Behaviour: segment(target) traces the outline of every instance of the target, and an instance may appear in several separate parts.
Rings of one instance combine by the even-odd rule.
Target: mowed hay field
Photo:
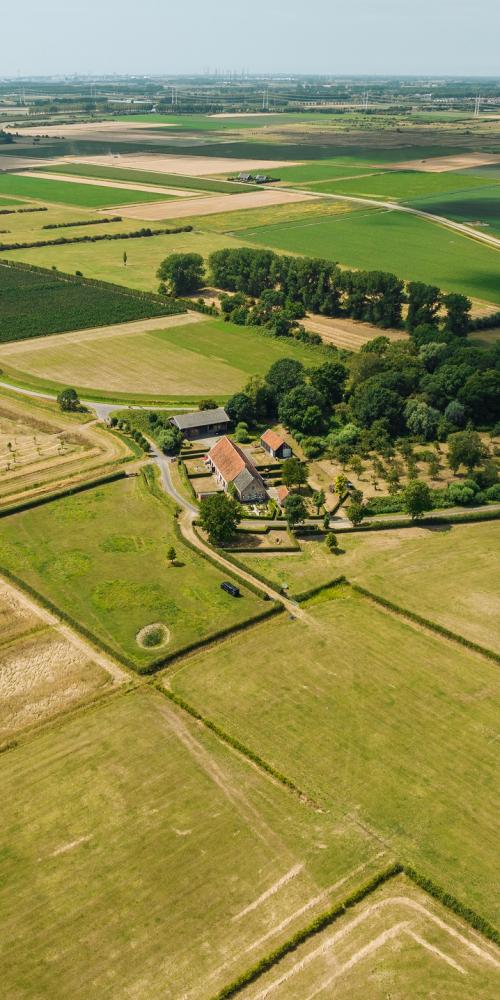
[[[265,606],[260,598],[245,590],[240,600],[235,600],[221,590],[222,573],[185,546],[175,535],[173,515],[161,500],[152,495],[143,474],[94,488],[5,518],[0,522],[0,571],[3,566],[52,602],[74,621],[139,668],[191,642],[211,635],[227,626],[235,625],[264,610]],[[135,639],[141,628],[158,623],[168,629],[170,641],[162,647],[143,648]],[[177,565],[171,566],[166,553],[172,544],[177,551]]]
[[[103,692],[128,678],[119,668],[100,657],[91,647],[73,637],[68,629],[60,629],[51,615],[38,608],[5,580],[0,581],[0,744],[9,740],[22,729],[39,724],[53,716]]]
[[[375,891],[371,896],[322,932],[312,937],[241,993],[244,1000],[261,1000],[269,995],[275,1000],[301,1000],[315,998],[323,1000],[386,1000],[390,997],[426,1000],[430,997],[451,998],[455,1000],[490,1000],[500,989],[500,966],[498,950],[418,888],[403,874]]]
[[[98,208],[109,206],[132,204],[150,201],[157,201],[159,197],[158,193],[121,188],[97,186],[92,184],[74,183],[62,180],[54,180],[43,177],[35,177],[4,173],[0,177],[0,195],[12,195],[27,198],[32,200],[78,206]],[[169,196],[163,195],[165,199]]]
[[[498,902],[491,888],[491,873],[496,864],[497,840],[496,832],[498,759],[495,737],[498,715],[498,665],[412,626],[341,586],[308,605],[296,621],[284,616],[258,626],[254,632],[223,643],[178,665],[165,681],[178,695],[288,776],[325,808],[333,808],[358,819],[401,859],[415,867],[494,923],[498,918]]]
[[[445,290],[459,292],[500,305],[500,252],[460,234],[453,232],[428,221],[393,211],[373,209],[321,220],[266,226],[239,231],[238,235],[244,240],[279,250],[330,259],[349,266],[390,271],[405,279],[423,281],[438,285]]]
[[[500,654],[500,599],[497,592],[497,577],[495,557],[500,541],[500,523],[494,521],[430,529],[417,527],[361,533],[338,533],[339,554],[332,556],[321,541],[301,542],[302,551],[296,554],[260,556],[246,555],[238,557],[250,568],[263,574],[276,585],[287,583],[292,593],[299,593],[343,575],[373,592]]]
[[[266,335],[259,329],[237,326],[218,319],[205,319],[196,313],[154,322],[160,328],[154,329],[146,321],[144,331],[140,332],[140,323],[129,324],[122,332],[119,326],[7,345],[0,346],[0,363],[8,373],[24,381],[34,379],[50,385],[72,384],[84,393],[97,390],[115,399],[120,396],[181,397],[206,396],[207,391],[216,396],[227,396],[242,388],[251,374],[264,374],[273,362],[283,357],[294,357],[311,367],[324,361],[324,354],[316,348],[285,339],[279,340]]]
[[[28,399],[0,389],[0,507],[62,488],[70,482],[74,484],[107,472],[118,462],[132,456],[128,446],[118,436],[107,433],[101,427],[85,425],[85,417],[80,414],[62,414],[54,403],[44,400]]]
[[[387,851],[346,818],[314,811],[178,710],[159,693],[143,689],[101,705],[39,735],[37,739],[0,758],[0,793],[2,800],[3,881],[0,890],[3,930],[0,946],[4,995],[32,998],[126,996],[156,1000],[209,1000],[229,981],[389,862]]]
[[[79,269],[86,277],[111,282],[138,290],[156,292],[158,287],[157,270],[162,261],[172,253],[195,252],[207,257],[211,252],[228,247],[237,247],[243,245],[242,241],[210,232],[186,232],[178,234],[119,240],[7,251],[0,255],[0,263],[6,258],[50,269],[54,267],[60,271],[72,274]],[[115,231],[128,232],[142,227],[137,221],[126,220],[118,224],[112,224]],[[55,233],[72,233],[73,229],[64,229]],[[76,235],[85,235],[86,228],[76,232]],[[124,250],[128,257],[126,267],[123,261]],[[100,226],[100,232],[108,231],[109,227]]]

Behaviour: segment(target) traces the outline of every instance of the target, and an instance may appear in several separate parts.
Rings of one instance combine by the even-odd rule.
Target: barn
[[[292,449],[282,436],[275,431],[268,429],[261,437],[260,442],[262,447],[271,455],[275,458],[284,459],[292,456]]]
[[[218,436],[228,433],[230,425],[230,419],[222,406],[217,408],[201,410],[179,414],[172,417],[170,421],[177,429],[181,431],[185,438],[190,439]]]

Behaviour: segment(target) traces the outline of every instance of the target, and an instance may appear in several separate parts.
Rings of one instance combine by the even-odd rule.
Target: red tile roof
[[[289,494],[289,490],[286,485],[282,485],[277,487],[277,497],[279,502],[282,503],[286,498]]]
[[[274,451],[278,449],[286,443],[284,438],[279,434],[271,429],[268,429],[261,437],[261,441],[265,443]]]
[[[240,448],[227,437],[222,437],[212,448],[209,453],[209,457],[216,467],[226,483],[232,482],[246,467],[253,475],[258,476],[257,470],[250,460]]]

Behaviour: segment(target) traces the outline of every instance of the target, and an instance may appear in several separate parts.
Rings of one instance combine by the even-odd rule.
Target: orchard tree
[[[304,521],[307,515],[307,509],[306,504],[302,496],[292,493],[287,496],[284,502],[284,511],[288,526],[292,530],[297,526]]]
[[[288,487],[299,486],[304,485],[307,481],[307,466],[301,462],[298,458],[292,456],[284,461],[281,466],[282,478],[283,483]]]
[[[174,547],[170,546],[167,553],[167,557],[171,565],[174,565],[176,561],[177,556],[176,555],[176,551]]]
[[[360,524],[364,517],[365,511],[362,503],[357,500],[352,500],[346,508],[346,512],[349,519],[354,526]]]
[[[210,542],[217,546],[225,545],[233,540],[240,518],[237,502],[225,493],[216,493],[201,500],[200,505],[200,524],[207,532]]]
[[[201,255],[194,253],[176,253],[164,259],[157,272],[157,276],[162,284],[166,286],[168,293],[176,297],[181,297],[195,292],[204,284],[204,261]]]
[[[429,486],[421,480],[416,479],[407,484],[403,491],[402,498],[403,509],[409,514],[412,520],[417,520],[423,517],[424,513],[432,508],[432,501]]]
[[[328,532],[325,539],[325,543],[329,551],[333,553],[337,551],[338,545],[337,539],[336,535],[332,532]]]
[[[483,445],[479,434],[473,430],[466,430],[449,435],[448,440],[448,459],[449,465],[455,474],[461,465],[465,465],[470,475],[475,466],[479,465],[485,453],[485,449]]]
[[[322,506],[324,505],[326,499],[324,490],[314,491],[312,498],[312,502],[315,508],[318,515]]]
[[[339,497],[344,496],[347,491],[347,483],[348,481],[346,475],[340,474],[335,477],[334,483],[334,487],[335,491]]]

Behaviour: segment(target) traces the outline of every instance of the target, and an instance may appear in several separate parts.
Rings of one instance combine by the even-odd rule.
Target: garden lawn
[[[500,522],[493,521],[429,529],[421,527],[356,533],[338,533],[339,554],[331,555],[322,541],[303,542],[300,554],[263,556],[247,555],[238,557],[247,566],[263,574],[275,584],[288,583],[291,592],[297,594],[342,575],[383,597],[500,654],[500,599],[498,595],[495,555],[500,544]]]
[[[51,338],[34,346],[23,345],[23,349],[0,348],[0,363],[7,374],[21,382],[39,384],[55,390],[66,384],[76,387],[84,398],[96,390],[115,399],[141,396],[157,398],[227,396],[243,388],[250,375],[265,373],[274,361],[284,357],[293,357],[310,367],[325,362],[325,353],[321,347],[308,346],[289,338],[274,338],[259,328],[241,327],[213,318],[207,319],[197,315],[193,322],[175,325],[175,318],[165,328],[133,333],[117,329],[104,333],[97,329],[93,335],[76,333],[73,337]]]
[[[33,177],[6,173],[0,175],[0,195],[17,195],[41,201],[93,208],[100,208],[145,202],[167,200],[173,196],[122,188],[105,187],[54,180],[42,177]]]
[[[500,252],[460,234],[428,221],[393,211],[373,209],[321,219],[242,230],[238,234],[243,240],[279,250],[330,259],[355,268],[388,270],[407,280],[428,282],[439,285],[443,290],[458,292],[500,305]]]
[[[178,665],[167,680],[176,693],[291,778],[322,805],[356,818],[402,861],[415,867],[493,923],[500,917],[498,899],[490,882],[498,851],[498,752],[495,737],[498,719],[498,665],[429,634],[380,609],[346,587],[331,591],[331,598],[305,606],[305,617],[281,616]]]
[[[0,523],[0,567],[9,570],[118,653],[140,667],[189,643],[208,637],[221,629],[235,625],[263,610],[265,606],[259,598],[244,589],[242,599],[236,600],[223,592],[219,586],[224,577],[215,567],[188,548],[176,537],[171,509],[152,494],[141,475],[112,483],[4,518]],[[170,642],[165,647],[144,649],[136,642],[136,632],[152,623],[161,623],[170,630]],[[166,553],[173,544],[176,550],[179,564],[171,566]]]
[[[139,1000],[178,1000],[182,995],[208,1000],[237,975],[388,863],[385,851],[350,822],[333,815],[319,815],[172,706],[161,694],[144,688],[66,720],[0,760],[0,794],[2,798],[1,969],[4,995],[29,1000],[133,996]],[[258,899],[287,874],[287,880],[268,898]]]

